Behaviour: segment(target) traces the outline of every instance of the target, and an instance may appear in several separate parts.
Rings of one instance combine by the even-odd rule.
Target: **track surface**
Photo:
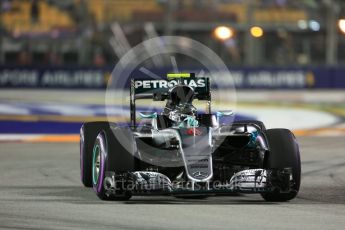
[[[78,144],[74,143],[63,144],[45,143],[0,143],[0,229],[144,229],[263,229],[343,229],[345,224],[345,146],[344,137],[299,137],[302,154],[302,167],[303,174],[301,190],[297,199],[287,203],[268,203],[263,201],[259,195],[252,195],[225,197],[211,197],[205,200],[197,200],[189,199],[185,200],[169,197],[135,197],[127,202],[106,202],[99,200],[91,189],[83,188],[79,180],[79,165]]]

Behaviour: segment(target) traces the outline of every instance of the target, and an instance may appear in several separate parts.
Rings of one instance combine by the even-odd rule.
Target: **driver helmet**
[[[184,85],[178,85],[174,87],[169,91],[169,97],[166,106],[164,110],[164,114],[169,115],[169,118],[174,121],[178,122],[182,119],[188,116],[195,116],[197,111],[197,110],[192,104],[195,94],[194,90],[190,86]]]

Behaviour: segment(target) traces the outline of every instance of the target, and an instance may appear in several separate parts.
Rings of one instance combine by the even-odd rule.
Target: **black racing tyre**
[[[83,124],[80,130],[80,172],[81,180],[84,186],[87,187],[92,187],[92,157],[93,149],[96,138],[100,131],[109,127],[111,123],[107,122],[89,122]]]
[[[103,200],[127,200],[131,198],[131,192],[125,188],[123,183],[117,186],[116,194],[107,194],[105,188],[104,183],[107,173],[113,173],[118,174],[134,171],[135,167],[134,147],[130,149],[123,147],[122,142],[127,141],[130,147],[133,143],[131,132],[128,128],[112,127],[114,128],[106,128],[101,131],[96,138],[93,149],[92,160],[92,182],[93,188],[99,198]]]
[[[251,123],[255,124],[259,126],[261,130],[264,130],[262,131],[266,130],[266,128],[263,122],[262,121],[254,120],[245,120],[241,121],[237,121],[233,122],[234,124],[239,123]]]
[[[278,169],[291,168],[292,172],[293,182],[292,191],[288,193],[280,193],[279,191],[275,191],[267,193],[263,193],[262,196],[266,201],[287,201],[292,199],[296,197],[300,187],[301,177],[301,167],[299,147],[297,141],[295,137],[291,131],[287,129],[269,129],[265,131],[267,139],[269,148],[268,158],[267,156],[265,168],[270,169]]]

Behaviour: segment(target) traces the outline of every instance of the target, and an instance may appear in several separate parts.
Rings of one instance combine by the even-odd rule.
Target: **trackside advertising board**
[[[214,85],[212,81],[217,80],[217,88],[225,88],[234,87],[240,89],[338,89],[345,89],[345,67],[322,67],[300,68],[296,67],[292,68],[254,67],[256,68],[229,68],[233,79],[228,78],[224,71],[213,72],[212,75],[215,76],[210,83],[211,90]],[[0,88],[48,88],[105,89],[113,67],[97,68],[63,67],[56,68],[52,67],[32,67],[0,66]],[[156,84],[165,88],[165,83],[151,78],[152,82],[145,82],[140,88],[145,89],[147,86],[155,88]],[[166,80],[166,74],[171,72],[171,69],[149,69],[155,74],[162,77],[162,80]],[[135,71],[130,75],[143,79],[148,78],[141,71]],[[198,73],[203,69],[191,68],[184,68],[184,72],[191,73]],[[124,85],[129,88],[130,83],[129,78],[124,77]],[[197,89],[202,88],[198,82],[195,82]],[[205,73],[204,77],[207,77],[207,73]],[[122,81],[122,79],[117,80]]]

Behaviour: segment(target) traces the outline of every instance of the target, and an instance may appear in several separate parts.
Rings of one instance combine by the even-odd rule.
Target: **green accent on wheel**
[[[98,179],[99,175],[100,158],[100,146],[97,144],[96,144],[93,149],[93,153],[92,168],[92,176],[94,186],[96,184],[97,184]]]

